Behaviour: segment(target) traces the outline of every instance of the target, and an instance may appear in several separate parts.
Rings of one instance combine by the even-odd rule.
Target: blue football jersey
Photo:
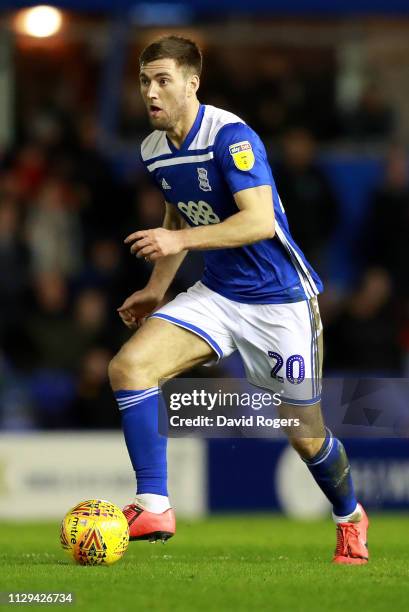
[[[228,298],[239,302],[260,304],[293,302],[308,299],[323,290],[320,278],[309,264],[291,236],[283,206],[276,189],[264,146],[259,137],[245,122],[232,113],[207,105],[201,105],[194,123],[181,148],[177,150],[164,131],[155,130],[141,144],[141,159],[167,202],[173,205],[192,227],[219,223],[239,211],[233,195],[240,190],[268,184],[272,189],[272,205],[275,215],[275,234],[273,238],[240,247],[204,251],[205,267],[202,281],[207,287]]]

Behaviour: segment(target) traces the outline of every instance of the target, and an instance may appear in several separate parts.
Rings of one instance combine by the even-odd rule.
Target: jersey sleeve
[[[217,135],[214,146],[214,156],[233,195],[240,190],[263,185],[273,185],[271,170],[269,165],[265,148],[259,136],[247,125],[243,123],[235,123],[224,126]]]

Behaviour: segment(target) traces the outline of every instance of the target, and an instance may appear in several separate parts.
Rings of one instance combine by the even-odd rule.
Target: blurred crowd
[[[0,428],[113,428],[120,423],[107,378],[108,361],[130,335],[115,311],[129,294],[145,285],[151,271],[150,265],[130,255],[122,240],[133,230],[161,225],[164,210],[161,195],[140,172],[136,164],[132,172],[118,172],[110,151],[101,150],[96,118],[88,109],[45,104],[41,99],[20,117],[15,142],[0,154]],[[248,71],[234,73],[232,60],[227,76],[209,54],[207,61],[208,76],[201,98],[243,115],[266,138],[273,135],[276,143],[271,160],[279,192],[284,202],[292,234],[326,282],[327,290],[320,299],[325,329],[325,370],[327,374],[397,376],[408,375],[409,333],[409,178],[406,151],[400,146],[391,146],[385,158],[384,173],[372,194],[357,246],[361,256],[355,283],[339,292],[327,268],[328,253],[343,213],[342,202],[320,160],[319,142],[343,132],[351,138],[381,140],[386,146],[394,130],[394,114],[374,87],[365,91],[355,112],[335,121],[334,105],[327,103],[324,93],[332,88],[329,65],[301,78],[283,62],[261,62],[256,75],[264,77],[264,85]],[[148,130],[134,81],[131,101],[125,96],[118,129],[130,139],[135,138],[135,160],[140,133]],[[201,277],[201,254],[190,254],[166,300]],[[214,372],[216,376],[234,374],[227,364]],[[209,371],[197,370],[196,375],[210,375]]]

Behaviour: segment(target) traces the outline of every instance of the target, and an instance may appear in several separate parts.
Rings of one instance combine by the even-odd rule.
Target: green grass
[[[409,520],[405,515],[375,515],[371,517],[370,541],[371,561],[367,566],[333,566],[330,561],[335,540],[335,531],[332,522],[299,523],[279,517],[263,516],[216,517],[193,523],[179,522],[177,535],[166,544],[141,542],[131,543],[125,557],[112,567],[83,567],[71,565],[59,550],[58,524],[0,524],[0,591],[37,592],[74,592],[76,603],[64,609],[109,611],[132,610],[139,612],[151,610],[163,612],[230,611],[262,611],[287,612],[324,610],[328,612],[363,609],[367,612],[407,609],[409,598]],[[49,604],[46,609],[58,607]],[[18,606],[0,606],[5,609]]]

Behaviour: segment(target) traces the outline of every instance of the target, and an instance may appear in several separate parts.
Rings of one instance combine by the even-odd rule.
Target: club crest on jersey
[[[197,168],[198,175],[199,187],[202,191],[211,191],[212,189],[209,182],[207,171],[205,168]]]
[[[254,167],[255,159],[251,144],[247,141],[243,141],[229,146],[229,151],[233,159],[235,165],[239,170],[246,171],[250,170]]]

